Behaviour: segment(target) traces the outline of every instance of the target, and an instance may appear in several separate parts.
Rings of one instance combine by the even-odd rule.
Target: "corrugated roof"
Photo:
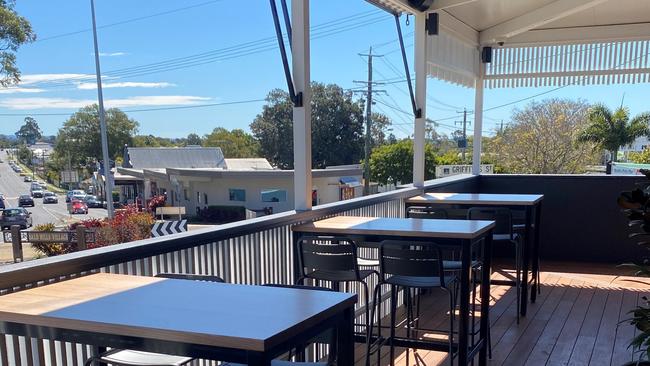
[[[226,168],[229,170],[269,170],[273,169],[273,168],[266,158],[235,158],[231,159],[226,157],[225,162]]]
[[[129,168],[142,169],[171,168],[224,168],[225,164],[224,157],[221,149],[217,147],[191,147],[169,148],[165,147],[155,148],[141,148],[127,147],[126,155],[123,166]]]

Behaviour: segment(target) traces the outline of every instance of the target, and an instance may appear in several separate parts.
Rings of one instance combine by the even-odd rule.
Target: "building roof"
[[[234,170],[202,168],[195,169],[179,168],[170,168],[166,170],[168,175],[173,174],[173,175],[201,177],[220,178],[280,178],[284,177],[289,178],[293,177],[294,170],[280,170],[276,169],[270,170]],[[362,175],[362,169],[313,169],[312,174],[313,178],[360,176]]]
[[[232,159],[226,157],[225,162],[226,169],[231,170],[272,170],[273,168],[269,162],[264,158],[236,158]]]
[[[125,153],[123,167],[127,168],[142,169],[173,168],[221,168],[225,167],[224,157],[221,149],[217,147],[165,147],[145,148],[125,147]]]

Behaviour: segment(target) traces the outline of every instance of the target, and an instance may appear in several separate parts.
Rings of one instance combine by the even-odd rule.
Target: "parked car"
[[[31,178],[33,177],[27,176],[24,177],[24,182],[32,182],[33,179]]]
[[[71,190],[66,193],[66,202],[70,202],[75,199],[84,201],[86,194],[83,190]]]
[[[6,208],[6,204],[4,198],[4,197],[1,193],[0,195],[0,209],[4,209]]]
[[[32,226],[33,222],[30,212],[23,208],[8,208],[3,210],[0,216],[0,226],[3,230],[8,229],[13,225],[20,225],[22,229],[26,229]]]
[[[88,212],[88,207],[84,201],[73,199],[68,206],[68,210],[70,214],[87,214]]]
[[[54,204],[58,203],[58,198],[56,194],[52,192],[46,191],[43,194],[43,202],[44,204],[48,204],[52,203]]]
[[[35,206],[33,198],[29,195],[24,194],[19,196],[18,205],[20,207],[30,206],[33,207]]]
[[[100,200],[99,200],[97,196],[92,195],[89,195],[85,196],[84,201],[90,209],[91,208],[102,208],[104,203]]]

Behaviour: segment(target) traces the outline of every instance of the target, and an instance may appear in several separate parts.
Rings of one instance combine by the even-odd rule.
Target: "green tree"
[[[602,104],[598,104],[589,110],[588,116],[589,124],[582,132],[579,137],[581,141],[594,143],[600,148],[608,150],[612,155],[612,160],[617,161],[618,150],[622,146],[630,144],[637,138],[650,133],[648,126],[650,122],[650,113],[643,113],[630,119],[629,110],[627,107],[620,107],[613,112],[606,106]]]
[[[16,53],[19,47],[23,44],[32,42],[37,38],[32,29],[31,25],[27,19],[17,14],[14,8],[16,2],[12,0],[0,0],[0,86],[5,87],[20,81],[20,72],[16,65]]]
[[[94,104],[82,108],[68,119],[58,133],[54,150],[58,158],[65,161],[69,158],[73,166],[86,166],[102,159],[98,105]],[[109,156],[114,159],[122,155],[124,144],[133,145],[133,138],[139,126],[138,122],[130,118],[123,112],[116,108],[106,110],[107,133]]]
[[[529,104],[522,110],[516,110],[513,115],[511,124],[487,143],[485,147],[485,159],[501,167],[508,173],[531,174],[572,174],[584,172],[587,165],[595,164],[598,160],[598,155],[593,148],[593,144],[580,141],[579,136],[588,124],[587,116],[589,107],[584,101],[575,101],[564,99],[551,99],[540,102],[533,102]]]
[[[167,138],[159,137],[151,135],[138,135],[133,137],[132,146],[137,147],[171,147],[176,146],[171,139]]]
[[[33,155],[32,151],[26,146],[25,145],[21,145],[17,152],[17,157],[19,161],[26,165],[31,166],[32,159]]]
[[[240,129],[234,129],[231,131],[221,127],[217,127],[209,134],[205,135],[202,145],[206,147],[220,147],[222,150],[226,158],[252,158],[260,156],[260,146],[253,136]]]
[[[203,143],[202,139],[198,134],[194,133],[189,133],[185,140],[186,145],[195,145],[199,146]]]
[[[353,101],[352,94],[333,84],[326,85],[314,82],[312,86],[312,165],[316,168],[323,168],[329,165],[337,165],[359,163],[363,155],[363,110],[360,103]],[[259,141],[262,155],[278,167],[284,169],[293,169],[293,141],[292,104],[287,93],[277,89],[270,92],[267,96],[267,103],[260,114],[256,116],[250,127],[255,138]]]
[[[413,168],[413,142],[409,139],[405,139],[395,143],[379,146],[372,151],[370,158],[370,165],[372,180],[384,184],[393,184],[400,183],[404,184],[412,182]],[[425,179],[432,179],[435,177],[436,153],[431,144],[425,144]]]
[[[15,134],[19,141],[19,142],[30,145],[33,144],[42,137],[42,133],[39,127],[37,122],[34,118],[30,117],[25,117],[24,123],[20,128]]]
[[[629,153],[628,158],[631,162],[639,164],[650,164],[650,149],[646,148],[639,152],[635,152],[633,151]]]

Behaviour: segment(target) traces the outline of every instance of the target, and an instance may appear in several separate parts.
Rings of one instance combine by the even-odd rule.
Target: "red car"
[[[70,214],[88,214],[88,207],[85,202],[78,200],[72,200],[68,205],[68,210]]]

